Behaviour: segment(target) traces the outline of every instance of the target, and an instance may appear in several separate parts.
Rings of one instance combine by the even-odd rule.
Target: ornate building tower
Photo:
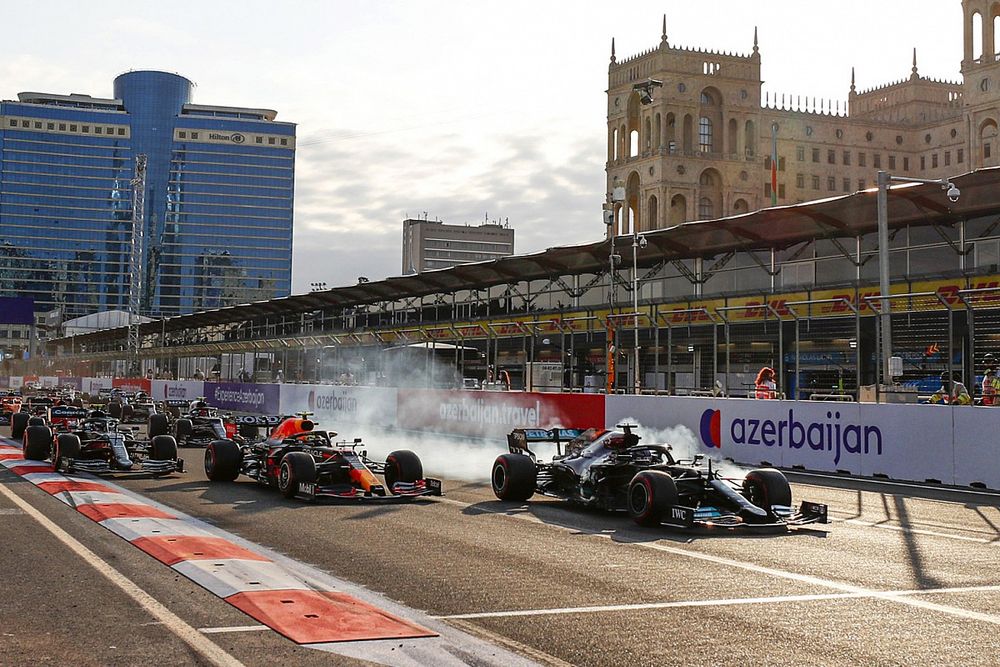
[[[1000,4],[994,0],[962,0],[964,51],[961,68],[964,80],[963,93],[971,168],[1000,165],[1000,146],[997,142],[1000,92],[1000,49],[997,42],[1000,37],[997,33],[1000,14]]]

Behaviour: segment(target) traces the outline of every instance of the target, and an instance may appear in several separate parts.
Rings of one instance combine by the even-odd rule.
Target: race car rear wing
[[[177,408],[185,407],[189,407],[190,401],[182,399],[170,399],[162,402],[167,407],[179,407]]]
[[[276,426],[290,417],[286,415],[248,415],[246,416],[237,416],[233,417],[234,423],[238,425],[261,426]]]
[[[534,459],[535,455],[528,446],[532,443],[552,443],[556,445],[558,455],[562,455],[562,445],[571,441],[586,431],[582,429],[566,429],[557,427],[552,429],[515,429],[507,436],[510,453],[526,453]]]
[[[88,409],[71,406],[54,406],[50,412],[50,418],[52,421],[72,419],[81,419],[86,417],[88,413]]]

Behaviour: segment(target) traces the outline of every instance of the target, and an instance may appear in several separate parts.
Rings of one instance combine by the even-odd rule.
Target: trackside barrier
[[[203,394],[210,403],[224,409],[263,414],[313,412],[326,428],[341,430],[341,424],[375,426],[499,440],[518,426],[584,428],[603,425],[609,428],[629,419],[642,425],[647,440],[668,440],[683,458],[698,453],[751,466],[764,465],[915,481],[935,480],[945,484],[1000,489],[1000,460],[995,443],[1000,427],[1000,407],[913,405],[696,397],[404,389],[380,387],[289,384],[220,383],[189,381],[152,381],[154,398],[194,398]],[[113,383],[108,378],[75,378],[73,383],[92,394]],[[5,377],[10,388],[19,388],[26,380],[20,376]]]

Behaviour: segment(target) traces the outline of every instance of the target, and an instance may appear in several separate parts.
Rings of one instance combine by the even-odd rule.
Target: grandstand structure
[[[562,366],[564,391],[603,388],[610,370],[612,391],[695,393],[711,390],[717,380],[729,395],[744,395],[751,376],[764,364],[778,369],[780,390],[794,397],[833,393],[856,397],[860,386],[878,382],[878,266],[876,189],[719,219],[691,222],[644,233],[645,244],[611,269],[609,240],[571,246],[164,319],[142,324],[139,354],[146,368],[180,369],[181,359],[266,354],[281,362],[285,380],[323,381],[319,351],[332,349],[371,383],[381,378],[381,349],[420,343],[477,347],[493,380],[502,374],[514,389],[524,387],[528,365],[543,362]],[[920,382],[953,368],[970,384],[985,353],[1000,352],[1000,338],[991,333],[1000,319],[1000,168],[985,168],[950,178],[961,190],[960,200],[952,203],[938,185],[914,184],[891,188],[888,200],[893,349],[904,361],[903,381]],[[112,372],[127,358],[127,326],[50,341],[47,357],[22,364],[24,372],[38,371],[32,363],[73,374]],[[635,236],[614,239],[619,252],[631,249]]]

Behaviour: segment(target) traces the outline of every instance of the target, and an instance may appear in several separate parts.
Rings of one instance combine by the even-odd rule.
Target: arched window
[[[748,213],[748,206],[747,202],[743,199],[738,199],[734,202],[733,209],[734,213],[739,214]]]
[[[983,56],[984,41],[983,38],[983,17],[979,12],[975,12],[972,16],[972,28],[973,50],[972,55],[973,59],[978,60]]]
[[[711,119],[706,117],[701,117],[699,121],[699,150],[702,152],[713,152],[713,128]]]
[[[757,139],[755,135],[755,124],[751,121],[747,121],[745,125],[745,151],[746,157],[753,157],[756,152],[756,143]]]
[[[646,231],[657,229],[659,225],[658,200],[655,195],[651,195],[648,199],[647,206],[647,218],[644,226]]]
[[[634,157],[638,155],[639,151],[639,133],[636,129],[630,132],[630,144],[629,157]]]
[[[714,209],[712,200],[707,197],[702,197],[699,201],[698,213],[701,220],[708,220],[714,218]]]
[[[612,135],[611,139],[612,145],[612,159],[616,161],[619,157],[618,142],[618,129],[616,128],[612,130]]]

